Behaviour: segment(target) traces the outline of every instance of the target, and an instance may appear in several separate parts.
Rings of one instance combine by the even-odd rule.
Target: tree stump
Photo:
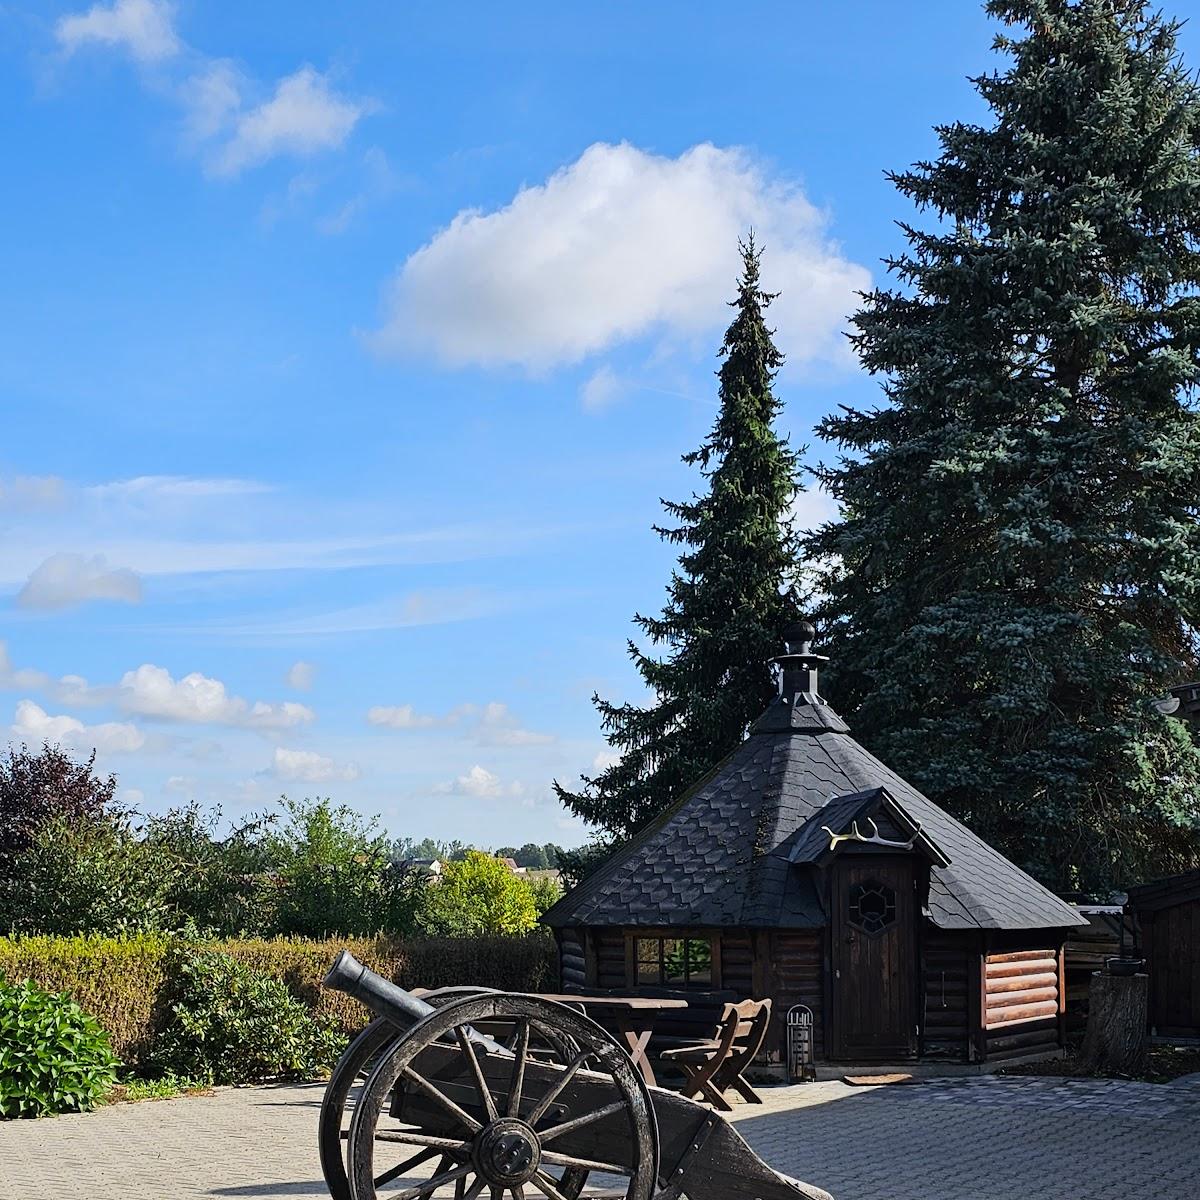
[[[1083,1067],[1091,1071],[1135,1076],[1144,1073],[1148,1059],[1148,975],[1116,976],[1097,971],[1091,977],[1087,1026],[1081,1054]]]

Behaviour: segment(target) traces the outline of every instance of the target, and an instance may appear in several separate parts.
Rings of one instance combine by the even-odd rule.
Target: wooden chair
[[[661,1052],[660,1059],[683,1070],[686,1080],[682,1093],[685,1098],[702,1096],[720,1111],[731,1112],[733,1107],[722,1094],[731,1087],[749,1103],[762,1104],[762,1100],[743,1075],[761,1048],[766,1036],[771,1016],[770,999],[762,1001],[749,1000],[734,1004],[726,1004],[714,1038]]]

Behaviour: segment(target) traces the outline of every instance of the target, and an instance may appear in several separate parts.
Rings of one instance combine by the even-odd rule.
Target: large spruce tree
[[[634,616],[635,623],[663,656],[646,654],[631,641],[628,651],[655,700],[646,707],[594,698],[608,743],[621,753],[619,760],[573,792],[555,784],[559,797],[572,812],[598,828],[606,845],[630,836],[742,741],[749,724],[767,705],[774,690],[767,659],[781,649],[781,636],[796,611],[787,588],[797,551],[789,514],[798,488],[795,454],[773,428],[780,406],[771,386],[782,360],[763,317],[773,297],[760,287],[760,253],[752,238],[745,244],[734,317],[721,346],[720,411],[707,441],[682,461],[699,467],[708,484],[706,493],[680,503],[662,501],[675,526],[655,529],[667,541],[685,547],[668,588],[668,600],[660,617]]]
[[[940,126],[940,156],[892,177],[900,192],[937,219],[924,229],[903,226],[909,249],[889,265],[899,286],[868,295],[851,337],[865,367],[884,378],[885,405],[828,417],[819,431],[846,451],[823,475],[844,513],[807,543],[809,560],[825,565],[817,589],[835,670],[830,682],[835,703],[856,713],[855,729],[885,760],[1052,887],[1097,891],[1198,862],[1200,757],[1187,727],[1154,706],[1171,685],[1195,676],[1200,570],[1200,427],[1194,406],[1200,350],[1200,96],[1177,57],[1176,24],[1152,14],[1137,0],[992,0],[987,12],[1018,31],[995,42],[1010,60],[1003,70],[973,81],[992,112],[987,123]]]

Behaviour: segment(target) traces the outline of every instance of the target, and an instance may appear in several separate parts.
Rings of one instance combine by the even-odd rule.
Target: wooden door
[[[892,1061],[915,1057],[917,1049],[913,860],[882,857],[841,858],[833,869],[831,882],[832,1056],[846,1061]]]

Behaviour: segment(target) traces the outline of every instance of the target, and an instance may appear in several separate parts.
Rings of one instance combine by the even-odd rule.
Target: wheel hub
[[[540,1166],[541,1155],[539,1139],[531,1127],[517,1118],[501,1118],[487,1125],[477,1136],[473,1148],[473,1158],[476,1169],[489,1183],[509,1187],[523,1184],[532,1178]]]

